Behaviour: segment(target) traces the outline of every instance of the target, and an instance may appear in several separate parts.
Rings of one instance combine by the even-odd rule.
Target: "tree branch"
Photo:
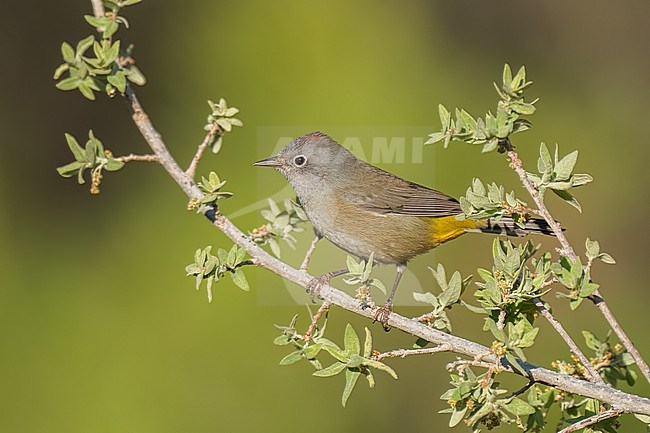
[[[569,347],[571,352],[578,358],[580,362],[585,368],[592,382],[598,382],[604,384],[604,382],[601,376],[579,348],[564,328],[562,324],[558,321],[555,318],[539,298],[534,298],[534,302],[538,310],[543,317],[545,317],[550,324],[564,340]]]
[[[304,340],[308,340],[312,338],[314,331],[316,328],[318,321],[322,315],[329,309],[330,305],[328,302],[324,302],[320,307],[316,314],[313,316],[311,324],[306,332],[303,336]]]
[[[579,421],[565,428],[557,433],[569,433],[577,431],[604,420],[618,416],[623,413],[623,410],[613,408],[606,411],[598,413],[592,416]]]
[[[411,355],[431,354],[450,351],[453,349],[449,344],[444,344],[434,347],[430,348],[408,349],[398,349],[378,354],[372,357],[376,360],[380,361],[387,358],[393,358],[397,357],[404,358]]]
[[[311,257],[316,248],[316,246],[321,239],[320,235],[316,235],[314,239],[312,241],[306,253],[303,261],[300,267],[300,270],[307,271],[307,269],[311,259]]]
[[[193,158],[186,172],[187,176],[194,179],[198,164],[203,155],[205,151],[209,146],[214,136],[220,129],[219,125],[214,124],[208,132],[205,137],[203,141],[198,147],[196,153]]]
[[[537,189],[529,178],[517,153],[508,139],[506,139],[504,145],[510,160],[510,167],[514,169],[523,185],[533,199],[539,211],[540,216],[542,216],[550,226],[559,242],[562,247],[560,253],[568,258],[573,262],[577,262],[577,256],[565,235],[559,223],[553,218],[545,204]],[[633,358],[642,373],[648,382],[650,382],[650,368],[620,325],[609,308],[604,299],[597,289],[590,298],[599,309],[621,342]]]
[[[94,16],[98,18],[104,17],[105,13],[105,9],[102,0],[91,0],[93,11]]]
[[[158,162],[158,156],[149,154],[145,155],[130,154],[125,156],[117,157],[115,159],[125,163],[133,161],[148,162]]]

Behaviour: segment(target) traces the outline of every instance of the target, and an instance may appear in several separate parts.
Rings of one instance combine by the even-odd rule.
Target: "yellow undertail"
[[[474,221],[467,219],[459,221],[453,215],[448,217],[430,218],[429,221],[431,228],[431,240],[434,245],[437,245],[454,239],[460,236],[470,230],[478,228],[487,224],[482,221]]]

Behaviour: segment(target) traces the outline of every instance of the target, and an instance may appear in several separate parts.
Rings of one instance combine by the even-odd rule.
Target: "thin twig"
[[[532,387],[536,382],[532,381],[529,381],[528,383],[519,389],[513,392],[504,399],[508,400],[507,399],[516,397],[522,394]]]
[[[158,158],[156,155],[146,154],[148,155],[129,154],[129,155],[118,157],[114,159],[121,161],[125,163],[133,161],[150,162],[158,162]]]
[[[494,369],[501,366],[493,362],[489,362],[481,360],[475,359],[471,360],[463,359],[458,359],[451,362],[446,365],[446,369],[451,372],[458,369],[459,367],[464,368],[470,366],[485,368],[489,370]]]
[[[573,262],[577,262],[577,256],[574,251],[564,233],[559,223],[551,215],[537,189],[528,176],[519,157],[518,153],[514,150],[510,142],[507,138],[504,143],[510,161],[510,165],[518,175],[524,187],[530,194],[539,210],[539,214],[544,218],[551,228],[562,247],[560,253],[568,258]],[[642,373],[648,382],[650,382],[650,368],[620,325],[609,308],[599,291],[597,289],[590,298],[599,309],[621,342],[633,358]]]
[[[220,129],[219,125],[214,124],[210,130],[207,133],[202,143],[198,147],[196,152],[186,172],[187,176],[194,179],[198,164],[203,155],[205,151],[209,146],[214,136]]]
[[[318,321],[321,317],[329,308],[331,304],[328,302],[324,302],[320,307],[316,314],[313,316],[311,324],[306,332],[303,336],[304,340],[308,340],[312,338],[315,329],[317,325]]]
[[[451,351],[452,347],[448,344],[443,344],[438,346],[430,348],[408,349],[398,349],[378,354],[372,357],[376,360],[380,361],[387,358],[405,358],[406,356],[426,354],[433,354],[443,352]]]
[[[104,17],[105,13],[105,9],[102,0],[91,0],[93,11],[94,16],[98,18]]]
[[[506,310],[504,309],[502,309],[499,314],[498,320],[496,324],[496,325],[499,330],[503,330],[505,326]]]
[[[557,433],[569,433],[577,431],[607,419],[619,416],[625,411],[618,409],[614,408],[601,412],[570,425]]]
[[[572,353],[576,356],[587,371],[589,380],[605,384],[604,383],[603,379],[594,367],[564,328],[562,324],[558,321],[546,307],[540,298],[534,298],[533,300],[538,310],[543,317],[545,317],[550,324],[564,340]]]
[[[320,236],[316,235],[314,239],[312,241],[307,251],[302,264],[301,265],[299,269],[303,271],[306,271],[308,267],[312,255],[316,248],[317,243],[321,240]]]

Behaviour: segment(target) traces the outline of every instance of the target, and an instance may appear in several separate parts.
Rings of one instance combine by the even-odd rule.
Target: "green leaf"
[[[346,364],[349,360],[349,354],[345,351],[342,350],[334,345],[330,344],[324,344],[322,349],[326,351],[335,358],[339,361]],[[323,338],[318,341],[323,342]]]
[[[61,50],[63,59],[65,62],[69,64],[74,63],[75,59],[75,52],[73,48],[69,43],[65,42],[63,42],[61,46]]]
[[[526,371],[521,365],[518,361],[515,356],[508,352],[507,352],[505,356],[505,357],[508,362],[513,368],[524,376],[527,376],[528,373]]]
[[[300,351],[296,351],[291,353],[286,356],[280,361],[279,365],[291,365],[301,360],[303,357]]]
[[[439,263],[436,270],[429,268],[436,281],[440,288],[444,291],[447,287],[446,272],[443,265]],[[479,179],[474,179],[473,184],[473,188],[483,188],[482,184]]]
[[[595,335],[588,331],[584,330],[583,329],[582,333],[585,339],[585,342],[588,348],[592,350],[597,351],[601,347],[602,343]]]
[[[637,419],[643,423],[648,424],[650,424],[650,415],[636,414],[633,415],[637,418]]]
[[[540,145],[540,156],[538,160],[538,171],[542,174],[546,173],[551,171],[553,164],[550,153],[546,145],[543,141]]]
[[[219,262],[224,265],[226,265],[228,262],[228,253],[225,249],[221,248],[219,248],[217,252],[217,257],[219,258]]]
[[[346,364],[348,368],[357,368],[364,364],[364,358],[361,356],[357,354],[350,354],[348,361]]]
[[[528,415],[535,413],[535,408],[528,403],[518,398],[514,398],[508,403],[503,407],[508,411],[513,414],[517,416],[521,416]]]
[[[572,299],[569,303],[570,308],[572,311],[577,309],[580,305],[584,299],[585,298],[580,297],[576,299]]]
[[[308,359],[312,359],[316,357],[322,348],[323,345],[319,343],[306,347],[302,350],[303,355]]]
[[[451,120],[451,116],[449,112],[444,105],[440,104],[439,103],[438,109],[443,131],[446,131],[449,127]]]
[[[475,119],[467,112],[464,110],[460,110],[460,115],[462,119],[468,130],[472,131],[476,130],[477,123]]]
[[[578,151],[577,150],[567,155],[558,162],[555,166],[555,171],[558,180],[563,181],[569,179],[576,163],[578,155]]]
[[[146,79],[144,75],[142,73],[136,66],[132,65],[126,71],[126,75],[128,79],[128,80],[137,85],[142,86],[146,84]]]
[[[58,80],[63,74],[64,72],[68,71],[70,66],[66,63],[62,63],[64,64],[59,65],[55,71],[53,77],[54,80]]]
[[[78,88],[81,82],[82,82],[79,78],[75,77],[68,77],[58,82],[55,86],[60,90],[67,91],[72,90]]]
[[[84,164],[84,163],[78,161],[73,162],[57,168],[57,172],[62,176],[66,178],[69,178],[73,176],[78,173],[81,168]]]
[[[600,246],[598,241],[592,241],[591,239],[587,238],[585,242],[585,246],[587,255],[588,258],[593,259],[597,257],[599,255],[600,251]]]
[[[243,271],[239,268],[236,269],[230,272],[231,277],[233,282],[240,288],[245,291],[249,291],[250,289],[248,282],[245,276]]]
[[[357,274],[360,273],[359,266],[359,265],[354,258],[349,255],[347,255],[346,260],[346,264],[349,272],[353,274]]]
[[[523,115],[532,115],[537,110],[533,104],[522,101],[513,101],[508,105],[514,112]]]
[[[106,26],[103,33],[103,38],[105,39],[109,39],[116,33],[119,28],[119,24],[116,21],[110,20]]]
[[[84,149],[80,146],[75,137],[70,134],[65,133],[65,137],[68,145],[76,160],[80,162],[87,162],[85,153]]]
[[[589,297],[592,294],[597,290],[598,290],[599,286],[598,284],[592,283],[585,280],[585,282],[581,287],[579,291],[579,296],[583,298]]]
[[[337,362],[323,369],[315,371],[312,375],[318,377],[329,377],[334,376],[346,369],[346,364],[339,362]]]
[[[277,258],[281,258],[281,251],[280,247],[278,243],[275,239],[272,238],[268,240],[268,243],[273,253]]]
[[[86,81],[80,81],[78,84],[78,88],[83,96],[90,100],[95,100],[95,96],[93,91],[90,87]]]
[[[126,89],[126,76],[124,72],[123,71],[119,71],[114,75],[109,75],[107,78],[108,82],[110,83],[117,88],[120,93],[124,93]]]
[[[372,335],[370,331],[366,326],[365,328],[365,337],[363,355],[365,358],[369,358],[372,354],[373,340]]]
[[[616,262],[615,260],[610,254],[606,253],[600,253],[597,258],[607,264],[615,264]]]
[[[110,46],[110,48],[106,51],[106,55],[105,59],[107,63],[112,63],[116,61],[119,55],[120,45],[122,43],[118,40]],[[117,71],[123,73],[125,73],[122,71]]]
[[[484,314],[487,312],[484,308],[475,306],[467,303],[463,301],[461,301],[461,304],[465,307],[472,312],[479,314]]]
[[[591,175],[587,174],[574,174],[571,178],[571,183],[573,187],[577,187],[582,186],[593,181],[593,177]]]
[[[95,42],[95,38],[94,34],[89,36],[83,39],[77,44],[76,51],[76,55],[79,56],[83,55],[93,44]]]
[[[486,318],[486,323],[488,328],[497,339],[501,342],[505,342],[506,340],[506,336],[504,331],[498,328],[495,321],[494,320],[490,318]]]
[[[467,411],[467,407],[462,408],[464,409],[459,410],[453,409],[452,414],[449,421],[449,427],[452,428],[459,424],[461,422],[465,415]]]
[[[228,252],[227,261],[228,266],[232,267],[236,264],[237,248],[238,248],[237,244],[233,244],[231,248]]]
[[[502,76],[502,80],[504,87],[509,88],[511,87],[512,79],[512,74],[511,70],[510,65],[506,63],[504,66],[503,74]]]
[[[360,354],[361,349],[360,346],[360,342],[358,337],[351,324],[347,323],[344,335],[344,346],[346,351],[352,354]]]
[[[122,161],[113,158],[109,158],[104,168],[108,171],[115,171],[119,170],[124,167],[125,163]]]
[[[84,18],[90,25],[96,28],[100,28],[105,26],[110,20],[108,18],[104,17],[97,17],[90,15],[85,15]]]
[[[342,397],[342,406],[345,407],[351,393],[361,373],[359,371],[355,371],[347,369],[345,373],[346,378],[346,382]]]
[[[517,347],[523,348],[530,347],[534,344],[534,341],[539,331],[539,328],[533,328],[524,333],[520,341],[518,342]],[[525,320],[527,319],[523,319],[521,320]]]
[[[390,374],[393,378],[397,380],[399,378],[398,377],[395,371],[390,367],[382,362],[370,359],[366,359],[364,362],[364,365],[375,368],[376,369],[384,371]]]
[[[446,135],[446,134],[442,132],[434,132],[430,134],[429,135],[430,138],[423,144],[433,144],[438,142],[444,139]]]
[[[439,307],[440,303],[437,297],[431,293],[430,292],[422,293],[417,292],[413,292],[413,296],[415,300],[419,302],[426,303],[434,307]]]
[[[282,346],[290,344],[291,340],[287,335],[280,335],[274,339],[273,344],[277,345]]]
[[[235,260],[236,264],[241,263],[244,259],[247,253],[245,249],[243,248],[238,248],[237,251],[236,258]]]
[[[552,190],[557,196],[561,198],[569,204],[574,207],[580,212],[582,212],[582,210],[581,206],[578,201],[574,198],[572,194],[567,191],[562,190],[558,190],[552,189]]]
[[[497,138],[493,138],[483,145],[482,150],[481,148],[481,153],[486,153],[491,152],[498,148],[498,144],[499,142]]]
[[[442,305],[446,306],[450,306],[456,303],[459,299],[461,294],[462,284],[462,279],[460,274],[457,270],[452,276],[449,282],[447,289],[439,296],[439,300]]]

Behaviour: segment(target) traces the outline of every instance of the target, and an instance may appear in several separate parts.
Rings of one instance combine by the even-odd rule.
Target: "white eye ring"
[[[303,155],[299,155],[294,158],[294,163],[296,167],[299,167],[303,166],[307,162],[307,158]]]

